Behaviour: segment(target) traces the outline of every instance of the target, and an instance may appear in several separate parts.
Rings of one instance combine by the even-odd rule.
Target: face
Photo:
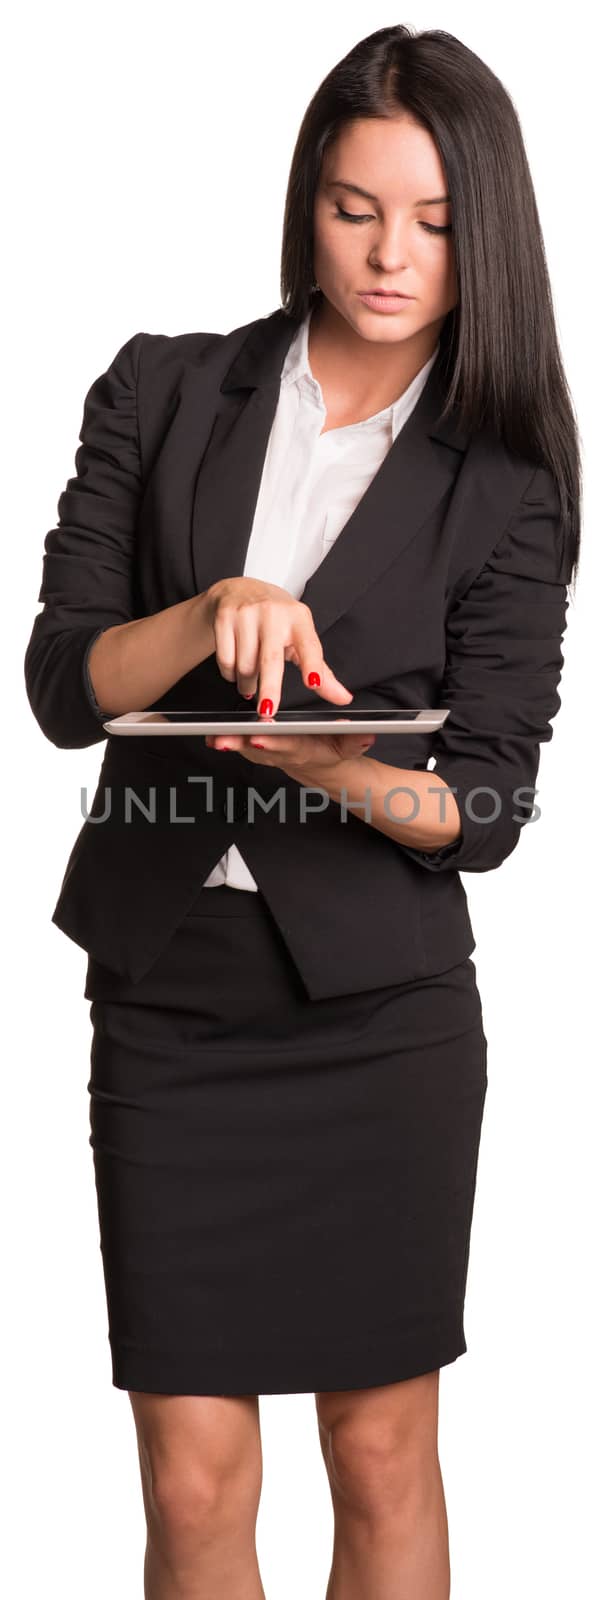
[[[452,216],[445,174],[436,145],[429,132],[404,113],[393,119],[359,119],[344,126],[334,144],[326,149],[314,204],[314,272],[325,299],[364,340],[394,344],[430,329],[434,348],[446,315],[457,303],[458,295],[451,227]],[[409,298],[388,301],[388,311],[360,296],[362,291],[393,290]]]

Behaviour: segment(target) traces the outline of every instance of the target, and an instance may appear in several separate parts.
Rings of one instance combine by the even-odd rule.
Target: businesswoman
[[[68,863],[53,921],[89,953],[85,993],[92,1003],[91,1126],[114,1384],[129,1391],[136,1427],[148,1532],[144,1578],[148,1597],[263,1595],[254,1538],[261,1479],[258,1393],[312,1391],[336,1518],[329,1600],[440,1600],[450,1592],[446,1513],[437,1450],[438,1372],[466,1351],[463,1310],[488,1057],[462,872],[491,870],[510,854],[532,812],[540,748],[557,710],[568,590],[578,560],[580,468],[575,425],[559,354],[537,210],[516,113],[499,79],[451,34],[385,27],[360,43],[327,76],[305,112],[291,167],[283,232],[282,307],[229,334],[133,335],[88,393],[76,463],[46,541],[40,612],[26,652],[26,689],[42,730],[61,748],[105,740],[104,720],[132,709],[254,710],[254,736],[108,739],[97,794]],[[324,703],[327,708],[448,706],[448,720],[436,736],[266,736],[267,717]]]

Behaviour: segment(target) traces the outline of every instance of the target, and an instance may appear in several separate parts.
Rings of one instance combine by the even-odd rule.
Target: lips
[[[373,295],[389,298],[411,298],[405,292],[398,291],[374,289],[363,291],[359,291],[359,294],[372,296]]]

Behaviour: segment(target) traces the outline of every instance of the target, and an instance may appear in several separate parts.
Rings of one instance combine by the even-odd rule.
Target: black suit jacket
[[[107,735],[87,681],[87,655],[102,629],[159,611],[243,570],[285,354],[298,324],[278,310],[227,333],[135,334],[87,393],[75,470],[58,502],[58,524],[45,537],[40,602],[25,656],[26,691],[42,732],[61,749],[106,742],[95,798],[71,850],[52,921],[97,961],[136,982],[154,962],[198,895],[204,878],[233,840],[238,844],[313,999],[401,982],[447,969],[476,948],[460,872],[490,871],[510,854],[532,809],[541,747],[557,709],[571,559],[561,542],[559,506],[552,473],[510,452],[486,429],[468,438],[454,421],[441,422],[443,391],[438,358],[417,403],[352,515],[303,590],[328,662],[362,707],[446,706],[451,714],[436,735],[379,735],[369,757],[407,769],[432,765],[455,793],[462,820],[461,838],[434,854],[396,842],[333,800],[300,819],[305,788],[278,769],[257,767],[241,754],[210,751],[201,737],[122,739]],[[181,679],[155,708],[246,708],[238,689],[221,676],[214,655]],[[293,663],[285,664],[281,708],[318,706]]]

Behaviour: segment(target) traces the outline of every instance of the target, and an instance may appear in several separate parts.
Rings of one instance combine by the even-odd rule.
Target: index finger
[[[258,668],[258,687],[257,710],[260,715],[271,717],[277,708],[281,697],[283,674],[285,666],[285,646],[281,643],[267,640],[261,644]]]
[[[337,704],[346,704],[353,699],[353,693],[338,678],[325,660],[321,643],[310,615],[297,617],[292,626],[292,642],[305,685],[321,698]],[[281,651],[280,667],[277,651],[274,646],[262,646],[258,712],[263,715],[273,715],[280,699],[282,678],[285,661],[284,647]]]

